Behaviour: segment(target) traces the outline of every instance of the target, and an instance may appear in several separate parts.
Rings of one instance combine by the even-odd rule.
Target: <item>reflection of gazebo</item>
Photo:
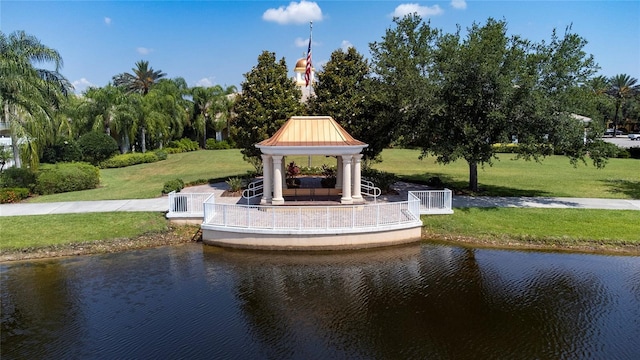
[[[255,145],[262,153],[264,177],[263,183],[264,189],[262,203],[277,205],[284,203],[283,193],[284,179],[285,174],[283,157],[290,155],[306,155],[337,156],[337,175],[336,188],[342,190],[341,203],[346,204],[363,201],[361,193],[361,150],[369,145],[355,139],[330,116],[293,116],[270,138]]]

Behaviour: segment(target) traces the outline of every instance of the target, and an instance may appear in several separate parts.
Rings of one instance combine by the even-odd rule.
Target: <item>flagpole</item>
[[[312,81],[311,77],[312,75],[312,48],[311,50],[312,42],[312,21],[310,21],[310,34],[307,55],[306,59],[305,80],[305,87],[309,87]]]

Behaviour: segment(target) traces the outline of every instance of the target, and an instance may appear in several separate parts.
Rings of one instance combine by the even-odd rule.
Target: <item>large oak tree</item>
[[[473,24],[463,37],[461,29],[451,35],[432,28],[415,14],[401,19],[394,19],[396,27],[388,30],[380,43],[371,44],[373,59],[379,77],[396,103],[398,123],[402,124],[405,136],[422,149],[423,154],[434,154],[438,161],[446,164],[463,158],[469,165],[469,189],[478,191],[477,167],[492,163],[497,154],[494,144],[517,140],[519,156],[526,159],[540,159],[555,152],[565,154],[574,162],[585,158],[593,138],[585,140],[583,124],[570,116],[579,106],[579,86],[590,78],[596,68],[593,58],[582,51],[586,41],[568,30],[561,38],[553,31],[550,43],[533,43],[517,36],[507,36],[507,22],[490,19],[484,25]]]

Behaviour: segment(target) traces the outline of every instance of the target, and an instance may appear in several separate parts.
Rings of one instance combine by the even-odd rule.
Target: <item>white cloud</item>
[[[347,40],[343,40],[341,43],[341,49],[345,52],[351,47],[353,47],[352,43],[351,43]]]
[[[391,15],[394,17],[397,17],[401,18],[407,15],[411,14],[416,13],[422,17],[425,17],[441,15],[444,11],[439,5],[429,6],[422,6],[416,3],[412,3],[410,4],[402,4],[396,7],[394,11]]]
[[[109,26],[110,24],[111,26],[112,19],[108,17],[104,17],[104,20],[105,24]]]
[[[81,79],[73,81],[72,84],[76,93],[80,93],[87,89],[89,87],[94,87],[96,86],[85,78],[81,78]]]
[[[282,25],[294,23],[295,24],[300,24],[307,23],[311,21],[321,21],[323,18],[322,11],[317,3],[303,0],[298,3],[292,1],[286,8],[282,6],[276,9],[274,8],[269,9],[263,13],[262,20],[274,22]]]
[[[154,50],[152,49],[143,47],[140,47],[136,48],[136,50],[139,54],[144,55],[146,55],[152,52]]]
[[[452,0],[451,2],[451,6],[456,9],[462,9],[460,10],[466,9],[467,5],[466,0]]]
[[[307,47],[309,39],[303,39],[299,37],[297,37],[294,41],[296,47]]]
[[[214,82],[213,83],[214,77],[207,77],[201,79],[196,82],[195,86],[209,87],[213,86]]]

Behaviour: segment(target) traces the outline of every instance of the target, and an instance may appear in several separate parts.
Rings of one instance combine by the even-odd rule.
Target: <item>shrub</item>
[[[230,149],[231,147],[229,143],[225,140],[219,141],[214,140],[216,139],[207,139],[205,148],[208,150],[215,150]]]
[[[168,154],[165,150],[161,149],[158,149],[153,151],[158,159],[158,161],[166,160],[168,158]]]
[[[83,190],[96,188],[99,184],[99,168],[86,163],[59,163],[52,166],[42,167],[37,177],[35,189],[35,192],[42,195]]]
[[[27,198],[29,195],[29,189],[25,188],[2,188],[0,191],[0,204],[11,203],[15,203]]]
[[[31,190],[35,187],[36,181],[36,173],[31,170],[27,168],[20,168],[12,167],[3,171],[0,175],[0,187],[5,188],[26,188]]]
[[[171,148],[175,148],[180,149],[182,153],[183,152],[194,151],[199,150],[199,147],[198,143],[187,138],[182,138],[182,139],[169,142],[168,147]]]
[[[493,148],[495,152],[500,153],[517,153],[518,151],[518,145],[514,143],[497,143],[492,145]]]
[[[394,174],[370,168],[362,169],[362,177],[374,183],[374,185],[381,189],[382,193],[386,193],[390,191],[393,184],[399,180]]]
[[[60,162],[73,162],[82,160],[82,152],[80,147],[77,142],[71,139],[61,138],[56,141],[53,145],[44,148],[43,155],[39,160],[43,163],[47,163],[54,164]]]
[[[226,182],[229,187],[229,191],[233,192],[237,192],[241,190],[242,190],[244,183],[243,179],[238,177],[232,177],[234,178],[229,178]]]
[[[620,149],[614,144],[602,141],[603,140],[598,140],[593,143],[590,148],[590,152],[592,156],[598,155],[601,157],[609,158],[613,158],[617,157]]]
[[[162,149],[168,154],[173,154],[185,152],[183,150],[179,148],[166,147]]]
[[[147,152],[145,153],[131,153],[116,155],[100,163],[100,168],[118,168],[130,166],[138,164],[146,163],[150,163],[158,161],[157,155],[153,152]]]
[[[78,144],[82,152],[83,160],[95,165],[97,165],[101,162],[109,158],[118,151],[118,144],[112,137],[104,133],[94,131],[81,136],[78,140]]]
[[[631,158],[636,159],[640,159],[640,147],[632,147],[627,149],[629,154]]]
[[[167,194],[173,191],[180,192],[184,187],[184,183],[182,179],[175,179],[165,182],[162,192],[163,194]]]

